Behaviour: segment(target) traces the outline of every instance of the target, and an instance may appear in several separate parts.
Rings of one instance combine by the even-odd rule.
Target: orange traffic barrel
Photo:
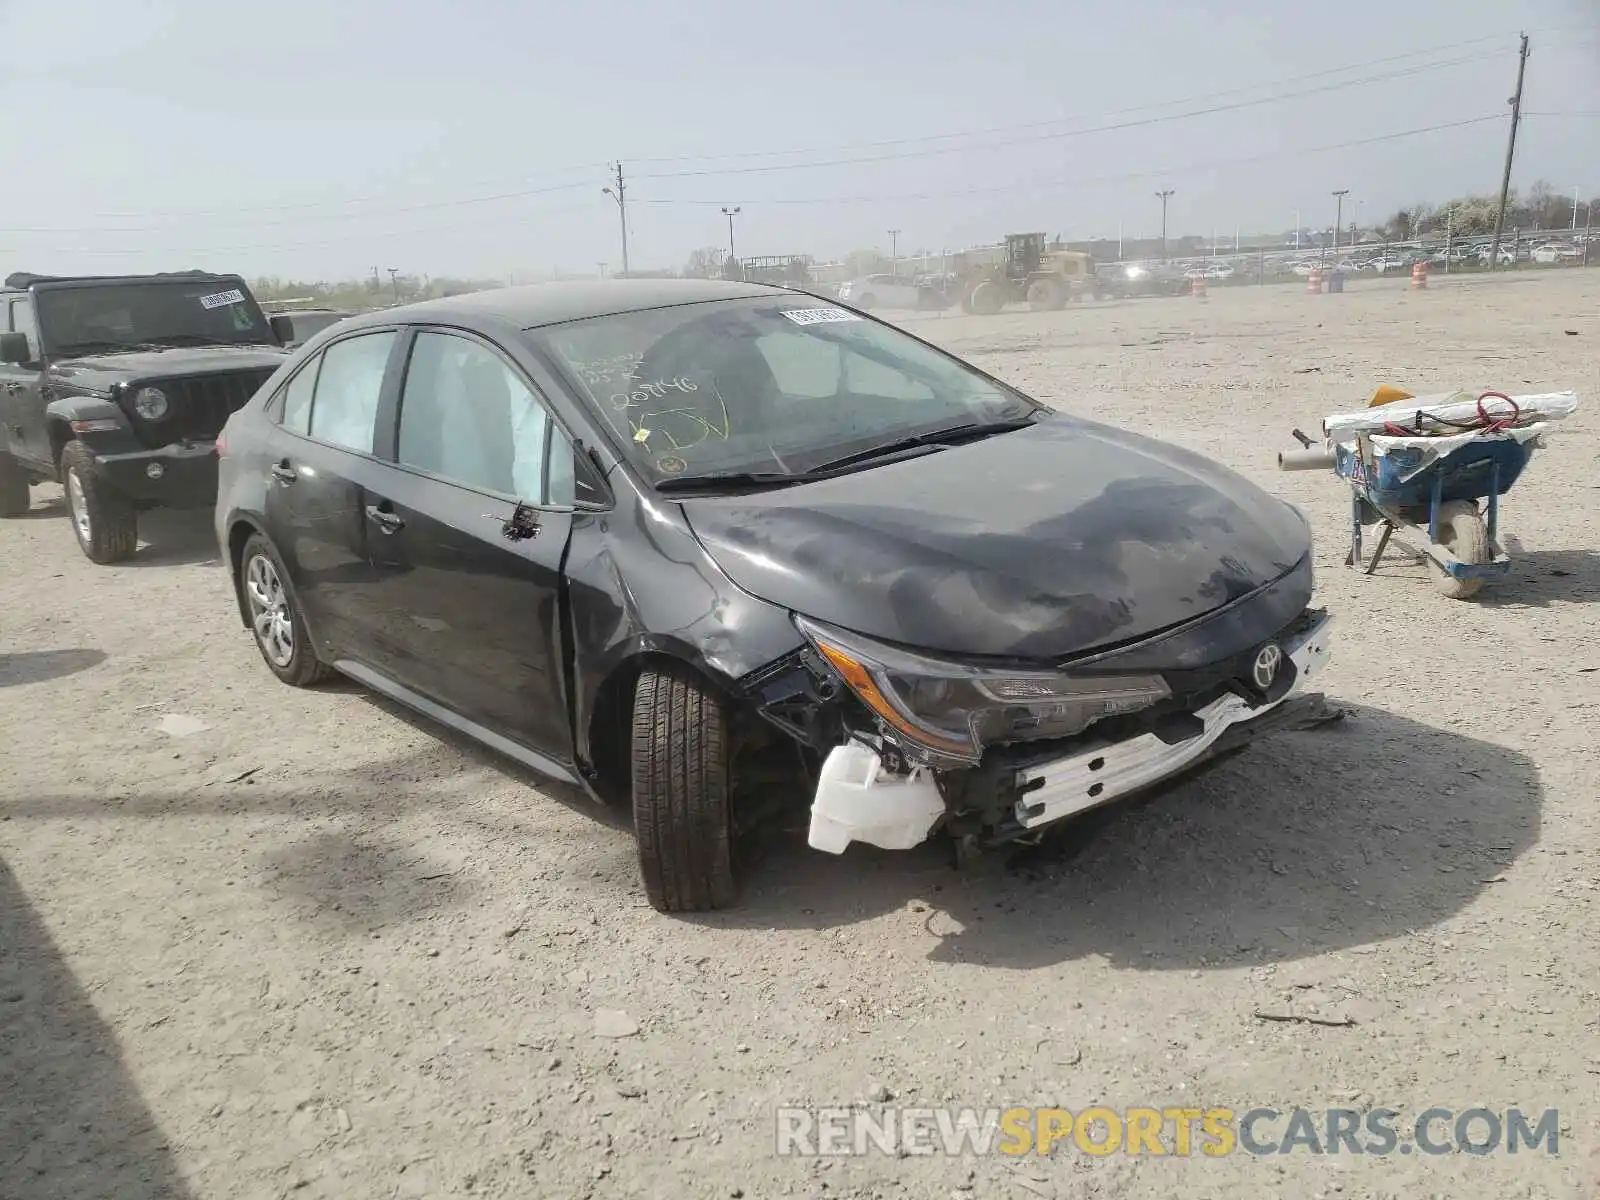
[[[1191,281],[1191,295],[1196,298],[1205,298],[1207,294],[1207,287],[1206,282],[1203,276],[1196,276]]]
[[[1420,290],[1427,288],[1428,267],[1426,262],[1420,261],[1413,265],[1411,275],[1411,289]]]
[[[1307,294],[1321,294],[1323,290],[1323,271],[1319,268],[1312,268],[1307,278]]]

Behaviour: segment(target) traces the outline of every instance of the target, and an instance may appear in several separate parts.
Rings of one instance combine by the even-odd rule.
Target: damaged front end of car
[[[1284,622],[1283,587],[1270,587],[1175,629],[1060,665],[965,662],[894,646],[800,616],[794,619],[807,645],[745,680],[745,693],[765,719],[817,754],[821,762],[811,804],[809,842],[816,849],[840,854],[854,841],[889,849],[910,849],[942,827],[967,852],[1037,837],[1044,827],[1171,780],[1271,729],[1300,726],[1327,719],[1321,696],[1306,689],[1328,659],[1330,618],[1324,610],[1303,606]]]

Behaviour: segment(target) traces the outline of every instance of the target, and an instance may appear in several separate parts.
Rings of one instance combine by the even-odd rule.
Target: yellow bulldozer
[[[979,261],[970,253],[958,275],[958,295],[963,311],[980,315],[998,314],[1006,305],[1026,301],[1035,312],[1061,310],[1068,302],[1088,298],[1100,299],[1109,294],[1106,284],[1096,274],[1093,256],[1081,251],[1047,247],[1045,235],[1040,233],[1006,235],[1003,252],[995,254],[992,261]]]

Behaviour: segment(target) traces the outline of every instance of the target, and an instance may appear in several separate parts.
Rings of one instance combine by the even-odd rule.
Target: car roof
[[[79,275],[51,276],[34,274],[29,272],[15,272],[7,276],[4,281],[7,289],[23,290],[38,284],[92,286],[110,283],[169,282],[216,280],[234,281],[242,278],[236,274],[219,274],[211,272],[194,270],[179,272],[169,272],[135,275],[113,275],[101,276]]]
[[[395,320],[448,322],[461,319],[488,318],[526,329],[592,317],[721,300],[760,297],[793,297],[796,293],[775,287],[729,281],[670,279],[643,279],[635,280],[598,280],[533,284],[484,291],[408,304],[366,313],[355,319],[366,324],[380,324]]]

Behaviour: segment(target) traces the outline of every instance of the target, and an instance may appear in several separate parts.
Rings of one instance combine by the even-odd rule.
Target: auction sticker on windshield
[[[799,325],[808,325],[822,323],[859,321],[861,317],[846,310],[831,307],[788,310],[782,310],[782,316]]]
[[[210,310],[226,306],[243,304],[245,299],[241,290],[236,289],[200,296],[200,302],[203,308]]]

